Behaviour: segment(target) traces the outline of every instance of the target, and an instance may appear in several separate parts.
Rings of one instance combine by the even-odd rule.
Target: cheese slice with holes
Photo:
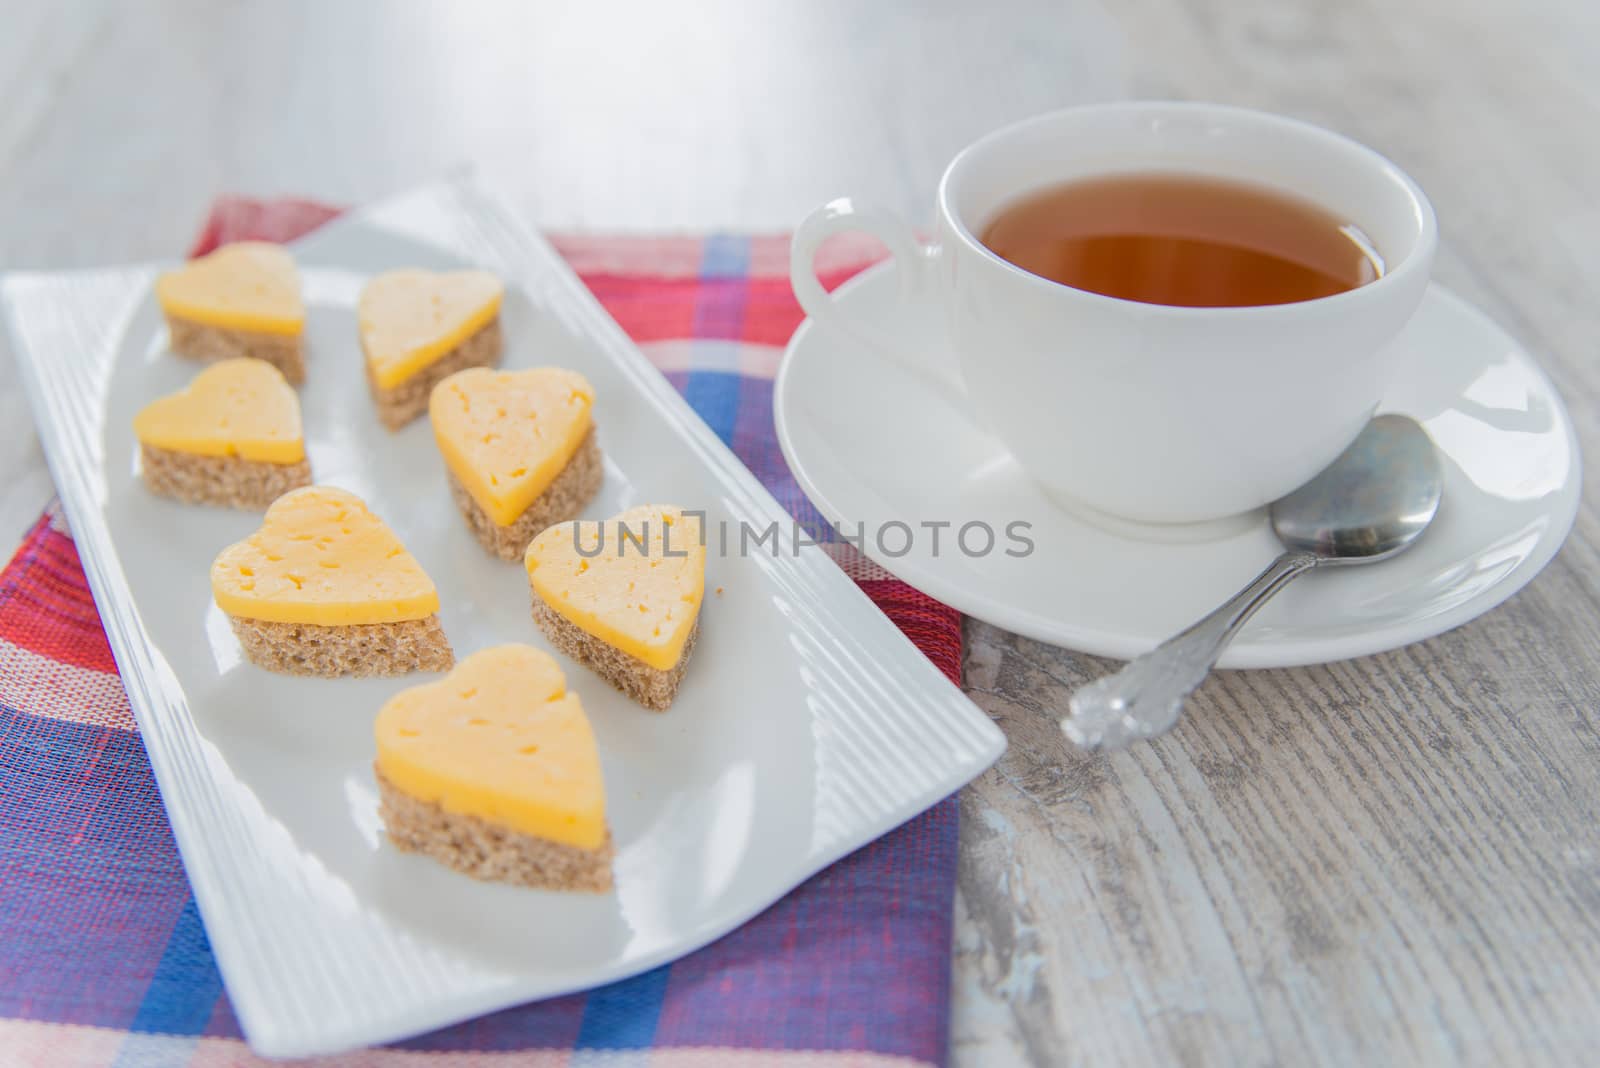
[[[242,242],[224,246],[175,270],[161,274],[154,287],[158,301],[166,315],[212,326],[272,334],[297,335],[304,331],[305,312],[298,273],[292,256],[283,246],[262,242]]]
[[[211,584],[216,604],[230,615],[261,621],[337,626],[399,622],[426,618],[438,610],[439,599],[433,582],[392,531],[358,496],[335,487],[313,486],[288,492],[268,507],[261,529],[220,552],[211,568]]]
[[[475,368],[456,373],[435,386],[430,398],[430,418],[438,447],[447,466],[487,515],[499,526],[510,526],[544,493],[567,466],[592,426],[593,389],[581,373],[558,368],[506,371]]]
[[[455,814],[474,816],[517,832],[584,849],[600,849],[607,836],[605,795],[598,751],[592,729],[577,696],[567,691],[561,670],[552,656],[528,645],[508,644],[479,651],[461,661],[444,679],[405,690],[385,703],[376,721],[377,768],[398,790]]]
[[[183,390],[151,402],[134,417],[134,433],[140,442],[151,447],[196,455],[239,458],[250,461],[294,465],[306,458],[298,396],[277,368],[261,360],[242,358],[221,361],[206,368]]]
[[[705,549],[701,519],[674,506],[650,505],[637,507],[605,521],[579,521],[555,525],[534,538],[524,555],[532,590],[559,615],[580,629],[658,670],[669,670],[677,665],[697,618],[704,597]]]
[[[386,272],[372,279],[359,296],[357,311],[359,334],[372,379],[380,388],[391,389],[426,368],[498,317],[504,293],[503,282],[490,272],[471,270],[439,273],[414,269]]]

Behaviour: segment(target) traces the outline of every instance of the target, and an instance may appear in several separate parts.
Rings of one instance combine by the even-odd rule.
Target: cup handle
[[[851,198],[838,198],[813,211],[796,229],[791,246],[791,282],[796,298],[808,316],[825,329],[843,334],[934,380],[961,409],[966,409],[965,391],[956,368],[914,349],[906,340],[845,312],[818,280],[814,266],[815,254],[826,239],[840,233],[856,231],[869,233],[884,242],[896,264],[899,283],[898,303],[902,309],[917,303],[931,308],[934,266],[939,252],[938,246],[922,243],[907,224],[891,213],[861,204]]]

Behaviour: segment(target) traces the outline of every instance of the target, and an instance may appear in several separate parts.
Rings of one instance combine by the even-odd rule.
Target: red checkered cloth
[[[119,1064],[245,1065],[251,1063],[208,946],[107,641],[69,534],[54,508],[39,521],[0,577],[0,1064],[105,1066]],[[329,1065],[504,1065],[518,1052],[537,1064],[568,1064],[606,1050],[606,1065],[886,1066],[943,1063],[946,1053],[956,830],[956,802],[950,799],[818,875],[747,925],[691,956],[612,986],[508,1010],[388,1048],[328,1058]],[[770,388],[782,346],[802,319],[787,284],[787,238],[715,235],[659,238],[557,237],[555,244],[609,310],[710,425],[799,519],[824,526],[787,471],[773,437]],[[841,544],[826,547],[873,599],[951,679],[960,678],[961,633],[958,613],[903,585]],[[217,204],[193,252],[241,239],[291,240],[338,214],[306,201],[227,199]],[[860,246],[829,250],[824,280],[835,285],[875,257]]]

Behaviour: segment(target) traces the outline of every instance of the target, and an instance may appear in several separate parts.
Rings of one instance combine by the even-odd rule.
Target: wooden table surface
[[[1274,109],[1335,127],[1390,154],[1431,192],[1443,229],[1437,277],[1486,309],[1545,359],[1593,455],[1600,381],[1600,4],[1572,0],[1143,0],[989,3],[437,4],[0,2],[0,267],[68,267],[176,255],[216,192],[293,192],[357,203],[475,162],[547,229],[784,229],[829,196],[857,192],[928,221],[936,175],[955,149],[999,123],[1071,103],[1131,96],[1209,99]],[[957,1064],[1581,1064],[1600,1042],[1600,522],[1589,492],[1568,545],[1546,572],[1503,608],[1448,635],[1383,656],[1303,670],[1220,673],[1203,688],[1179,731],[1121,756],[1084,757],[1069,750],[1054,725],[1069,690],[1110,665],[970,623],[966,685],[1012,740],[1007,756],[965,793],[952,1054]],[[15,431],[0,440],[0,539],[16,539],[51,492],[36,441]],[[0,356],[0,420],[29,426],[10,354]]]

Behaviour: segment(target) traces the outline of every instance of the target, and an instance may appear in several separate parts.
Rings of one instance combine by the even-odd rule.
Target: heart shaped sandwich
[[[306,317],[297,269],[291,254],[280,245],[262,242],[241,242],[223,247],[157,278],[156,295],[168,324],[171,350],[180,355],[203,359],[253,357],[273,364],[291,384],[305,381],[303,337]]]
[[[704,585],[706,556],[701,516],[668,505],[645,505],[600,522],[570,522],[551,527],[533,539],[525,556],[536,622],[555,647],[591,669],[640,704],[658,711],[669,707],[678,691],[697,638]]]
[[[505,286],[495,275],[477,269],[440,273],[407,268],[378,275],[367,284],[359,298],[357,312],[359,333],[369,380],[381,421],[394,431],[427,411],[431,390],[446,377],[465,368],[498,364],[503,348],[499,317]]]
[[[435,387],[430,398],[430,419],[455,500],[478,539],[489,552],[508,560],[520,560],[532,538],[551,525],[574,518],[599,489],[603,473],[603,460],[595,440],[592,417],[593,389],[580,373],[555,367],[507,372],[478,368],[455,373]]]
[[[185,389],[153,401],[137,414],[132,425],[141,447],[141,476],[150,491],[189,502],[262,510],[286,491],[309,484],[311,475],[305,452],[298,397],[277,369],[264,361],[242,358],[223,361],[203,370]]]
[[[447,670],[454,660],[437,618],[439,600],[433,582],[392,531],[354,494],[328,486],[311,486],[286,493],[270,506],[258,531],[222,551],[211,566],[211,585],[216,604],[228,615],[248,657],[259,666],[284,673],[322,676],[399,674],[414,670]]]
[[[611,888],[611,844],[600,761],[593,732],[578,697],[566,689],[561,670],[550,655],[527,645],[509,644],[478,651],[462,661],[445,679],[404,690],[385,703],[376,721],[376,774],[381,796],[381,813],[391,840],[402,850],[420,852],[474,877],[552,889],[601,891]]]

